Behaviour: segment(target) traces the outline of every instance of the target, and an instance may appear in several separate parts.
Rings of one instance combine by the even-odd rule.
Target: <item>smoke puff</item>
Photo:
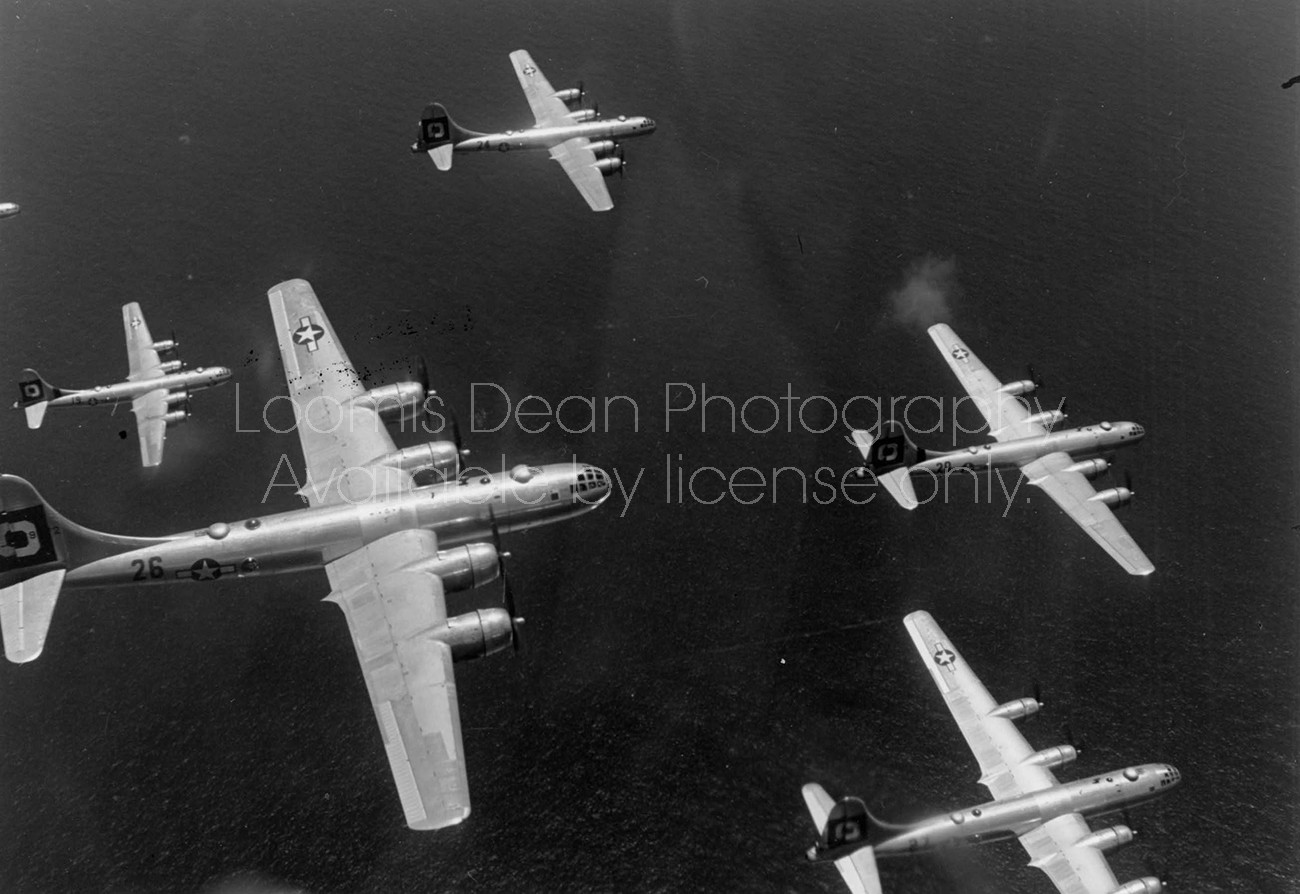
[[[946,322],[952,316],[952,304],[961,297],[962,291],[957,279],[958,266],[954,257],[942,258],[932,255],[927,255],[911,263],[901,287],[890,293],[889,299],[893,306],[894,320],[905,325],[927,328],[939,322]]]

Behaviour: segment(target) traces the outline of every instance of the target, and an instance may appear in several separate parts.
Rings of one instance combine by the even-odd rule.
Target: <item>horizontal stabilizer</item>
[[[25,407],[24,408],[29,429],[36,429],[40,428],[45,414],[48,407],[48,401],[42,401]]]
[[[910,476],[908,469],[904,467],[878,476],[878,480],[903,509],[915,510],[919,505]]]
[[[66,573],[65,569],[56,569],[7,587],[0,589],[0,626],[3,630],[5,654],[9,661],[19,663],[31,662],[41,654],[56,602]]]
[[[428,150],[428,154],[439,171],[444,171],[451,170],[454,152],[454,148],[452,144],[448,143]]]

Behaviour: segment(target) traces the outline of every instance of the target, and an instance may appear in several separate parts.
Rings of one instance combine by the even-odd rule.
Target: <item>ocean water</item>
[[[296,437],[274,433],[260,409],[284,387],[264,293],[288,276],[311,280],[359,369],[388,382],[424,353],[439,392],[459,408],[476,462],[591,460],[638,488],[583,519],[510,537],[511,572],[528,625],[524,651],[457,670],[474,813],[462,826],[429,835],[404,829],[356,661],[322,573],[198,588],[65,592],[40,661],[0,668],[0,889],[7,891],[843,891],[838,874],[801,859],[814,834],[798,792],[805,781],[878,799],[901,816],[981,801],[976,768],[900,625],[907,611],[928,608],[1000,699],[1042,691],[1045,709],[1023,729],[1037,748],[1060,743],[1065,722],[1085,751],[1067,779],[1150,759],[1178,765],[1184,785],[1131,816],[1140,841],[1111,857],[1120,881],[1159,870],[1181,891],[1298,891],[1295,406],[1297,95],[1277,86],[1296,72],[1297,13],[1289,5],[827,3],[391,4],[135,3],[87,7],[15,2],[0,20],[0,200],[22,202],[23,214],[0,224],[0,352],[12,377],[32,365],[57,384],[86,385],[125,373],[118,306],[138,299],[157,335],[175,329],[189,363],[231,365],[236,381],[194,399],[195,418],[170,436],[162,469],[140,470],[129,418],[67,411],[32,433],[11,413],[0,430],[0,468],[29,478],[61,513],[93,528],[146,535],[295,506],[276,469],[301,460]],[[1048,406],[1067,396],[1073,420],[1137,419],[1149,437],[1116,461],[1139,495],[1121,518],[1158,567],[1151,579],[1130,580],[1043,498],[955,487],[946,506],[820,504],[787,471],[757,504],[701,503],[675,489],[698,469],[702,499],[739,468],[847,471],[855,456],[830,405],[869,425],[869,398],[955,397],[958,387],[918,322],[942,315],[1006,379],[1033,362]],[[592,215],[545,156],[460,157],[447,175],[406,151],[423,104],[438,99],[468,128],[504,130],[530,121],[506,54],[525,46],[558,88],[581,79],[604,113],[651,114],[659,131],[627,144],[628,176],[611,182],[615,211]],[[1012,843],[944,858],[882,863],[886,891],[1042,892],[1051,885]],[[511,398],[628,397],[590,431],[524,431],[488,384]],[[751,407],[733,426],[724,402],[677,413],[692,389]],[[766,415],[789,393],[809,402],[804,426]],[[901,320],[892,296],[902,292],[920,315]],[[951,420],[924,443],[952,443]],[[492,590],[451,605],[491,604]],[[928,290],[909,271],[938,274]]]

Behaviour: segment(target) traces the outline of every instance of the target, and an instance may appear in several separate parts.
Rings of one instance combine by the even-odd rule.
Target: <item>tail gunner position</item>
[[[181,582],[189,584],[324,568],[332,588],[326,598],[343,609],[364,675],[407,822],[414,829],[433,829],[462,821],[470,808],[452,663],[497,652],[515,643],[517,619],[508,582],[503,578],[506,606],[447,616],[445,594],[484,584],[502,575],[499,534],[578,516],[606,500],[611,486],[604,472],[587,464],[517,465],[505,474],[466,472],[458,443],[436,441],[398,450],[382,420],[414,412],[426,401],[427,384],[407,381],[365,391],[309,283],[294,279],[271,288],[269,298],[308,473],[308,484],[300,490],[308,508],[229,521],[158,538],[103,534],[72,523],[49,506],[25,479],[0,475],[0,620],[7,659],[23,663],[39,657],[61,587],[124,587]],[[415,476],[432,473],[440,482],[418,487]]]

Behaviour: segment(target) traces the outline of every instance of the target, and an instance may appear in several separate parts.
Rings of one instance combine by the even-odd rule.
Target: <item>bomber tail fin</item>
[[[877,479],[903,508],[914,509],[919,505],[910,477],[910,466],[925,459],[925,453],[910,440],[903,425],[894,420],[884,424],[876,435],[860,430],[855,430],[852,435],[854,443],[864,459],[867,469],[876,475]]]
[[[29,483],[13,476],[0,476],[0,620],[6,657],[16,663],[31,661],[40,655],[53,611],[69,562],[62,524],[64,520],[46,506]]]
[[[882,888],[871,843],[873,831],[883,827],[870,813],[861,799],[847,797],[836,803],[817,783],[808,783],[803,788],[804,798],[819,834],[819,840],[807,853],[808,859],[814,862],[831,859],[853,894],[882,894]]]
[[[451,169],[455,143],[483,134],[465,129],[456,124],[442,104],[432,103],[423,110],[417,140],[411,147],[412,153],[427,152],[437,168],[444,171]]]
[[[47,504],[29,482],[16,476],[0,474],[0,621],[6,658],[17,663],[32,661],[41,654],[53,611],[66,573],[72,568],[121,551],[159,541],[155,539],[123,537],[96,532],[70,522]]]
[[[25,369],[19,383],[20,399],[12,406],[25,409],[29,429],[36,429],[41,426],[49,401],[63,394],[63,391],[49,384],[35,370]]]

